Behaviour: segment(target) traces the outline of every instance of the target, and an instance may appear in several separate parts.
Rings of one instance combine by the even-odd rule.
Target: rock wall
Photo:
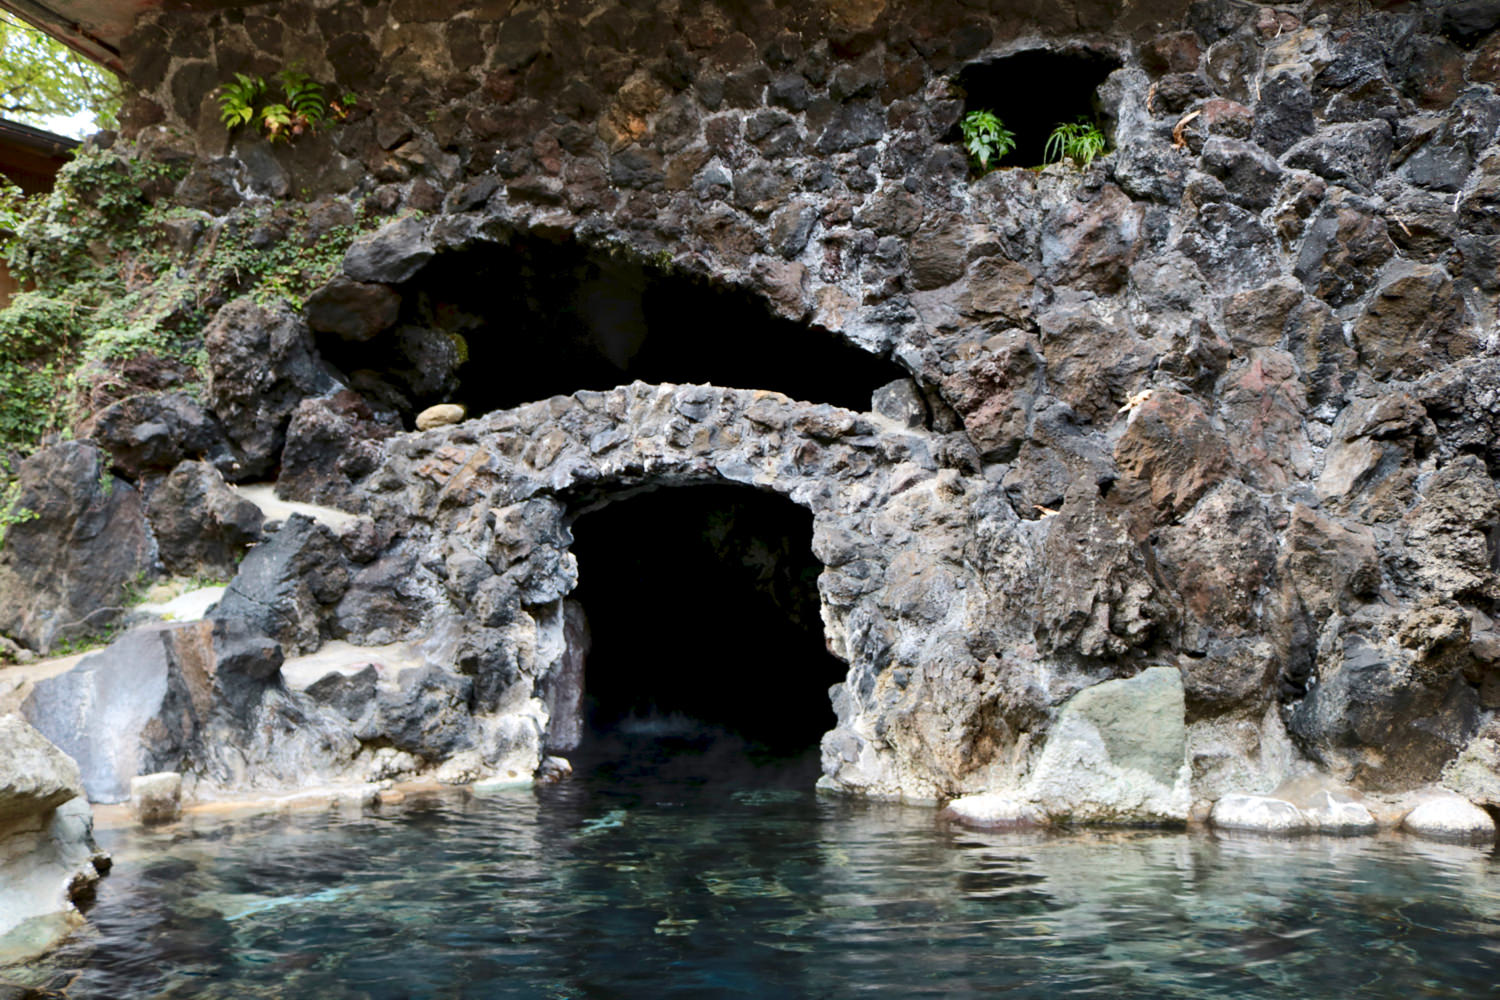
[[[332,641],[426,643],[427,661],[402,678],[287,690],[269,667],[249,701],[247,732],[306,726],[330,734],[317,767],[341,773],[385,746],[434,765],[464,752],[512,770],[538,755],[551,725],[544,689],[568,656],[564,603],[575,581],[567,526],[583,507],[641,487],[717,479],[774,491],[814,512],[827,640],[851,668],[834,699],[840,724],[823,742],[826,787],[917,800],[1022,788],[1053,818],[1176,818],[1229,792],[1265,792],[1310,769],[1370,791],[1400,792],[1431,783],[1476,738],[1494,738],[1500,705],[1494,324],[1500,261],[1492,210],[1500,174],[1500,6],[1476,1],[1371,11],[1327,3],[1056,4],[740,3],[395,3],[150,14],[126,48],[135,88],[124,134],[137,156],[188,165],[170,198],[211,232],[243,213],[307,200],[305,217],[392,218],[349,248],[340,278],[297,310],[235,301],[209,323],[207,404],[224,446],[197,450],[232,481],[279,472],[282,493],[362,514],[341,532],[292,520],[252,552],[215,615],[293,655]],[[426,433],[407,433],[418,375],[438,397],[470,374],[439,309],[424,326],[401,322],[423,269],[459,268],[474,249],[536,239],[577,244],[756,293],[773,312],[895,361],[911,378],[881,391],[863,414],[740,387],[638,386],[560,396]],[[1111,151],[1086,169],[1005,167],[975,179],[956,138],[963,68],[1033,51],[1089,51],[1118,64],[1096,92]],[[292,63],[360,97],[347,121],[281,146],[219,126],[211,90],[235,71],[270,73]],[[1147,697],[1153,714],[1177,703],[1159,684],[1088,691],[1153,669],[1180,685],[1182,734],[1079,756],[1049,736]],[[1147,812],[1102,792],[1087,810],[1058,802],[1059,774],[1096,768],[1112,759],[1125,788],[1150,760]],[[360,375],[327,364],[328,337],[393,352],[407,373]],[[1159,762],[1180,742],[1184,784]],[[993,94],[994,111],[1046,94]]]

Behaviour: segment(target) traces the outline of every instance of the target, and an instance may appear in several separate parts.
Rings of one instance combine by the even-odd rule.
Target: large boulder
[[[1130,679],[1103,682],[1080,692],[1062,706],[1021,796],[1057,822],[1132,824],[1183,823],[1188,818],[1189,802],[1184,690],[1176,668],[1153,667]]]
[[[87,897],[107,865],[108,858],[97,850],[92,837],[92,815],[84,798],[77,764],[20,718],[11,714],[0,718],[0,965],[27,959],[45,950],[83,923],[76,904]]]
[[[152,545],[138,490],[110,474],[108,456],[93,444],[74,441],[43,449],[20,463],[17,475],[18,488],[12,512],[30,512],[0,533],[0,631],[36,650],[45,651],[58,639],[99,634],[124,614],[126,587],[145,578],[153,569]]]
[[[89,800],[101,803],[123,802],[129,798],[131,779],[138,775],[169,770],[180,770],[209,706],[207,670],[212,668],[211,627],[204,622],[183,626],[151,626],[129,632],[105,649],[87,656],[67,672],[37,682],[22,711],[33,726],[77,761]]]
[[[230,579],[248,548],[260,539],[264,516],[255,504],[237,494],[211,465],[201,462],[184,462],[177,466],[152,494],[147,504],[148,516],[157,541],[159,558],[169,573],[180,576],[199,576],[222,580]]]
[[[223,430],[211,414],[194,397],[182,392],[162,392],[132,396],[111,405],[91,417],[80,430],[80,436],[94,440],[110,453],[114,470],[132,479],[168,471],[184,460],[204,459],[222,468],[231,468],[234,458]]]
[[[295,513],[267,540],[251,549],[212,615],[214,621],[232,622],[249,631],[272,638],[283,645],[290,655],[313,650],[320,646],[333,608],[349,589],[350,574],[338,541],[328,529],[301,513]]]
[[[205,398],[241,456],[231,478],[244,479],[265,474],[277,465],[292,413],[303,399],[328,394],[338,385],[322,365],[315,348],[313,333],[285,301],[266,306],[244,297],[223,307],[203,333],[210,366]]]

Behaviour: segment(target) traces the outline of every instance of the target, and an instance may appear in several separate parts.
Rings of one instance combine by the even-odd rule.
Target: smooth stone
[[[160,772],[133,778],[130,787],[131,809],[143,824],[157,824],[175,821],[181,814],[182,776],[176,772]]]
[[[985,793],[953,799],[941,812],[940,817],[976,829],[1011,829],[1035,827],[1045,825],[1046,819],[1036,807],[1027,802],[998,793]]]
[[[1330,792],[1322,791],[1314,795],[1311,804],[1303,810],[1304,816],[1319,833],[1341,835],[1354,835],[1372,833],[1378,828],[1378,823],[1366,807],[1355,801],[1335,798]]]
[[[1493,840],[1497,831],[1494,821],[1486,811],[1466,800],[1455,796],[1430,799],[1418,805],[1402,819],[1402,828],[1419,836],[1442,840]]]
[[[1292,803],[1267,796],[1231,794],[1216,801],[1210,813],[1210,824],[1218,829],[1288,835],[1305,833],[1312,827],[1308,817]]]
[[[467,413],[463,406],[456,404],[438,404],[421,411],[416,418],[416,428],[420,431],[425,431],[448,425],[456,424],[463,420]]]

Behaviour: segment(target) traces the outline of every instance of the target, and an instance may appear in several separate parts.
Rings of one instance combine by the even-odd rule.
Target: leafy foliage
[[[0,488],[0,548],[3,548],[5,536],[9,528],[13,525],[36,519],[39,515],[35,512],[19,504],[20,490],[20,481],[12,480]]]
[[[964,115],[960,125],[965,146],[972,160],[982,174],[993,168],[990,161],[997,161],[1015,148],[1015,137],[992,111],[977,110]]]
[[[1064,158],[1070,159],[1080,169],[1087,167],[1105,151],[1106,139],[1098,125],[1086,118],[1080,117],[1076,122],[1058,124],[1049,136],[1044,151],[1044,160],[1049,163],[1058,162]]]
[[[274,75],[274,85],[263,78],[237,73],[234,80],[221,85],[219,89],[220,119],[229,130],[256,122],[270,141],[288,141],[297,136],[317,130],[332,121],[343,120],[357,99],[352,93],[332,101],[325,98],[322,86],[305,73],[290,69],[283,69]]]
[[[11,233],[0,241],[13,273],[35,284],[0,312],[0,459],[32,452],[49,434],[67,434],[83,412],[137,391],[122,370],[167,371],[186,390],[198,384],[204,362],[202,330],[220,303],[233,296],[282,297],[299,306],[309,292],[332,278],[363,220],[311,234],[305,205],[255,206],[223,218],[157,201],[180,181],[183,167],[130,157],[116,150],[87,150],[64,167],[51,194],[30,199],[0,197],[0,215],[10,212]]]
[[[255,106],[264,94],[266,87],[264,79],[259,77],[252,77],[244,73],[236,73],[235,80],[220,86],[219,102],[221,110],[220,117],[226,128],[230,129],[251,123],[256,117]]]
[[[109,73],[59,42],[7,12],[0,12],[0,115],[43,127],[49,118],[92,111],[103,124],[112,121],[120,105],[121,95],[118,81]]]

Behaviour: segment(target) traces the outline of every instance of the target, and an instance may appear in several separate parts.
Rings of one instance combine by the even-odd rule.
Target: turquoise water
[[[0,974],[72,997],[547,998],[965,996],[1154,998],[1481,997],[1500,991],[1500,864],[1489,851],[1396,838],[1271,840],[1150,831],[995,836],[943,828],[929,811],[816,797],[807,766],[757,766],[729,755],[658,757],[642,753],[558,785],[480,796],[457,792],[410,799],[376,813],[257,818],[180,830],[103,832],[101,839],[118,859],[91,913],[93,929],[41,966]]]

